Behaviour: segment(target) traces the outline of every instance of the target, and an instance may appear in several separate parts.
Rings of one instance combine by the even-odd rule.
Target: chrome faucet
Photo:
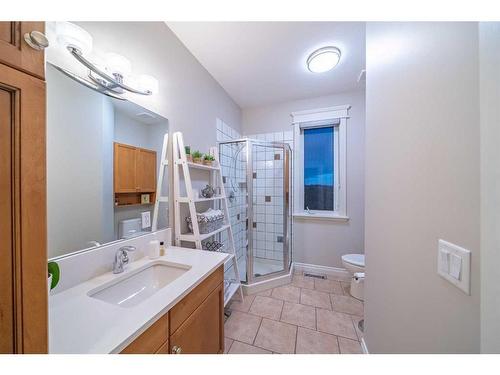
[[[124,266],[129,263],[129,258],[127,252],[131,252],[136,250],[136,246],[124,246],[120,248],[119,248],[115,254],[115,257],[113,265],[113,273],[116,274],[122,273],[124,270]]]

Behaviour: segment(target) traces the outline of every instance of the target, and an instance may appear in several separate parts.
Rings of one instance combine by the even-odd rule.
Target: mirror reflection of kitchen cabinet
[[[154,192],[156,188],[156,152],[151,150],[141,149],[137,149],[136,160],[136,182],[141,192]]]
[[[155,198],[156,182],[156,151],[141,148],[114,142],[114,183],[115,203],[117,206],[141,204],[141,195],[145,194],[149,194],[149,203],[153,203]]]

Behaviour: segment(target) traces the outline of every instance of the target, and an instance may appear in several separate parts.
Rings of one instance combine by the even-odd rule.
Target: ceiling
[[[365,24],[361,22],[166,22],[169,27],[207,70],[236,102],[242,108],[255,107],[290,100],[333,94],[360,88],[364,86],[364,82],[358,83],[357,79],[361,71],[365,66]],[[316,49],[330,44],[341,49],[342,55],[340,62],[335,69],[325,73],[312,73],[307,69],[305,62],[309,54]]]

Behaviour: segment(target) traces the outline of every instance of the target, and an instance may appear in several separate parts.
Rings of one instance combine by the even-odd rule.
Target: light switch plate
[[[460,289],[468,295],[470,295],[470,270],[471,252],[468,250],[456,245],[443,240],[439,239],[438,246],[438,274],[451,283]],[[442,264],[447,261],[448,264]]]

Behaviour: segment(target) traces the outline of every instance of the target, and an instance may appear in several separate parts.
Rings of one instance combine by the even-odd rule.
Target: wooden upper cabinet
[[[137,149],[136,173],[137,183],[140,191],[145,192],[154,192],[156,189],[156,152],[154,151],[143,149]]]
[[[126,193],[155,192],[156,188],[156,151],[144,149],[129,145],[118,143],[114,143],[114,189],[115,193]]]
[[[123,144],[115,143],[114,146],[114,187],[115,193],[125,193],[136,192],[138,186],[136,182],[136,149],[135,147]]]
[[[35,76],[44,80],[45,74],[44,52],[31,47],[24,41],[24,34],[33,31],[45,32],[45,22],[38,22],[0,21],[0,62]]]
[[[45,82],[30,75],[0,63],[0,353],[47,353],[48,343],[47,268],[46,185],[46,129]],[[6,36],[6,32],[2,28],[1,35],[2,39]],[[0,57],[4,58],[3,52],[0,48]]]

